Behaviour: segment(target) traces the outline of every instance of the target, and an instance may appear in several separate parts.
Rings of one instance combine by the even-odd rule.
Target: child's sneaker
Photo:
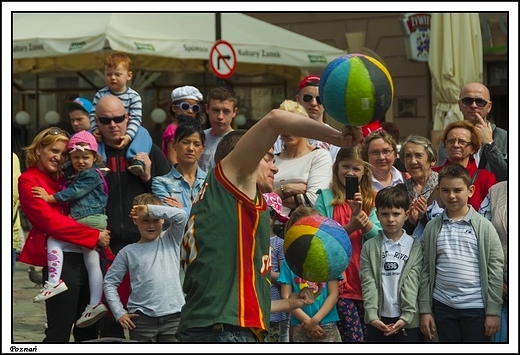
[[[105,176],[110,172],[110,169],[106,167],[100,167],[99,169],[104,177]]]
[[[143,162],[138,160],[134,160],[130,166],[126,169],[128,170],[133,174],[137,176],[140,176],[144,174],[144,164]]]
[[[44,286],[40,291],[40,293],[33,298],[33,302],[37,303],[46,300],[67,290],[68,290],[68,288],[65,283],[61,280],[60,280],[58,284],[55,286],[53,286],[46,281]]]
[[[81,328],[87,327],[95,323],[104,317],[108,312],[108,310],[105,305],[100,301],[96,306],[88,305],[87,306],[82,314],[82,316],[78,319],[76,323],[76,327]]]

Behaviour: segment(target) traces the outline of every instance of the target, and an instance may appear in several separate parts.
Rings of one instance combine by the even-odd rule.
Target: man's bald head
[[[486,99],[484,100],[490,101],[490,93],[488,88],[484,85],[480,83],[476,82],[465,84],[461,90],[459,98],[462,98],[468,96],[468,93],[476,94],[480,94],[480,97]]]
[[[105,143],[110,146],[116,146],[120,144],[122,138],[126,133],[128,120],[128,116],[122,102],[118,97],[112,95],[108,95],[103,97],[97,102],[95,120]]]
[[[106,117],[121,116],[125,111],[124,106],[122,102],[118,97],[112,95],[108,95],[103,97],[97,102],[96,107],[96,116]],[[109,114],[114,111],[114,114]]]
[[[489,89],[483,84],[476,82],[465,84],[460,92],[459,103],[459,108],[463,115],[465,120],[469,121],[476,125],[479,121],[479,115],[484,120],[486,120],[488,115],[491,110],[492,106]],[[478,98],[479,99],[485,100],[485,105],[481,107],[477,105]],[[467,101],[465,105],[463,101],[465,97]]]

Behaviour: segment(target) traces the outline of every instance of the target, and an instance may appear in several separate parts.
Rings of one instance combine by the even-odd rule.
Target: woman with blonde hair
[[[312,146],[305,137],[298,137],[282,133],[281,136],[284,143],[282,152],[276,155],[276,161],[279,171],[275,176],[275,191],[282,199],[284,208],[283,211],[286,215],[290,215],[291,211],[301,205],[313,207],[317,197],[317,191],[326,188],[330,183],[332,176],[332,161],[329,153],[327,150]],[[303,106],[296,102],[291,100],[286,100],[280,105],[280,109],[298,114],[307,117],[308,115]]]
[[[44,267],[43,272],[44,281],[49,279],[48,273],[46,243],[49,236],[61,241],[71,243],[63,253],[63,262],[61,278],[68,285],[68,290],[46,300],[46,314],[48,327],[45,331],[45,338],[43,342],[65,343],[70,341],[71,327],[75,342],[89,340],[97,338],[97,328],[93,326],[82,328],[72,325],[80,318],[90,299],[88,276],[81,247],[93,249],[98,245],[102,247],[108,247],[110,236],[106,230],[101,231],[78,222],[68,216],[68,206],[58,203],[49,204],[40,198],[34,198],[32,190],[34,186],[41,186],[49,195],[62,191],[65,186],[65,181],[61,169],[67,158],[67,145],[69,141],[69,134],[58,127],[51,127],[38,133],[31,144],[25,148],[27,170],[21,174],[18,183],[20,205],[32,226],[20,256],[20,261],[27,264]]]
[[[340,149],[333,165],[333,176],[329,188],[321,191],[318,196],[314,208],[319,211],[322,215],[333,219],[342,225],[348,233],[352,247],[352,255],[348,266],[343,273],[343,279],[339,284],[339,296],[336,306],[340,318],[339,329],[343,342],[366,342],[366,327],[364,323],[364,311],[360,275],[360,258],[362,246],[365,241],[375,236],[381,228],[379,221],[375,213],[375,197],[376,193],[372,187],[372,175],[368,164],[361,156],[362,147],[358,145],[352,148],[346,148]],[[346,176],[357,177],[358,183],[358,188],[352,199],[346,199]]]

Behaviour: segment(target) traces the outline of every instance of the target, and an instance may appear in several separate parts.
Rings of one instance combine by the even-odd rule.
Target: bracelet
[[[287,198],[286,197],[286,195],[284,191],[283,185],[284,184],[280,185],[280,189],[283,199]]]

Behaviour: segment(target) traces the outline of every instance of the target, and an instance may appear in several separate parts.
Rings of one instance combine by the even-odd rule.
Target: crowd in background
[[[45,303],[47,319],[44,342],[68,342],[72,331],[75,342],[124,337],[124,329],[130,332],[130,341],[154,342],[201,341],[340,342],[507,342],[508,289],[507,132],[489,121],[492,104],[487,86],[471,82],[461,88],[459,106],[465,118],[446,126],[438,148],[427,138],[413,133],[400,143],[399,128],[391,122],[382,122],[375,131],[363,136],[361,128],[351,127],[347,135],[324,123],[325,110],[319,96],[319,76],[306,76],[293,99],[286,100],[246,132],[231,126],[240,106],[232,87],[215,87],[204,96],[196,87],[188,85],[173,89],[168,110],[172,119],[164,131],[161,148],[154,144],[143,124],[141,96],[128,85],[133,76],[130,59],[122,53],[111,53],[105,63],[105,85],[91,100],[80,97],[65,103],[74,132],[67,132],[57,127],[44,128],[24,150],[27,170],[20,173],[19,164],[13,164],[13,271],[16,259],[41,268],[45,284],[33,301]],[[296,277],[284,262],[283,241],[286,228],[304,215],[320,214],[336,221],[346,229],[352,245],[352,258],[343,274],[319,287]],[[26,239],[20,231],[20,210],[32,226]],[[348,197],[346,177],[356,178],[358,188]],[[316,287],[314,301],[309,301],[300,290]]]

